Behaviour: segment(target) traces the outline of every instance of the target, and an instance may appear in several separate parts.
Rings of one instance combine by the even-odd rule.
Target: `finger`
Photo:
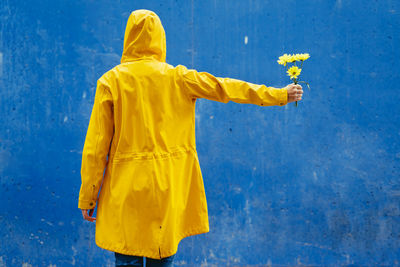
[[[93,222],[97,219],[94,217],[88,216],[86,212],[86,214],[84,218],[86,220],[92,222]]]
[[[87,216],[87,210],[82,210],[82,215],[85,220]]]
[[[88,221],[92,222],[96,220],[97,219],[88,215],[88,210],[82,210],[83,219]]]
[[[92,217],[94,210],[95,209],[91,209],[90,211],[89,209],[89,215],[87,216],[87,220],[92,222],[96,220],[96,218],[94,217]]]
[[[94,217],[89,217],[85,220],[92,222],[96,221],[96,218]]]

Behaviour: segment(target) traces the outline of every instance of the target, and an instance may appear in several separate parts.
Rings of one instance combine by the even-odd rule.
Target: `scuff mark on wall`
[[[0,79],[2,77],[3,69],[3,54],[4,53],[0,52]]]
[[[335,8],[340,9],[342,8],[342,0],[337,0],[335,4]]]
[[[72,260],[71,264],[74,265],[76,264],[75,256],[76,256],[78,251],[77,250],[73,245],[72,247],[71,247],[73,251]]]

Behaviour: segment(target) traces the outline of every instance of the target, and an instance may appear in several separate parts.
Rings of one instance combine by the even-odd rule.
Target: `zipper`
[[[161,254],[161,250],[159,246],[159,253],[160,259],[162,259]]]

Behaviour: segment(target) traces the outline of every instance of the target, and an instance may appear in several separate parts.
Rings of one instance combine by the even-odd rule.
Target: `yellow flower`
[[[287,70],[288,77],[289,75],[291,79],[295,78],[296,80],[297,78],[300,74],[301,73],[301,69],[296,66],[293,66]]]
[[[300,54],[293,54],[292,57],[293,62],[294,61],[298,61],[299,60],[298,56],[299,58]]]
[[[286,62],[284,60],[280,59],[277,61],[280,65],[282,65],[286,66]]]
[[[280,56],[278,61],[277,62],[282,65],[286,66],[287,62],[291,62],[287,60],[290,60],[291,56],[287,54],[283,54],[285,55]]]
[[[298,54],[297,59],[303,61],[309,58],[311,56],[307,53],[303,53],[305,54]]]
[[[296,55],[292,54],[294,55],[289,54],[289,59],[288,57],[287,62],[295,62],[297,59]]]

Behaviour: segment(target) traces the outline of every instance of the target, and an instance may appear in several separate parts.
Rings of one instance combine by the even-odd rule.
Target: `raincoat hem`
[[[96,238],[95,237],[95,241],[97,245],[98,246],[104,249],[122,254],[135,256],[139,256],[146,257],[154,259],[160,259],[160,256],[158,248],[156,252],[150,252],[150,250],[142,250],[136,249],[132,250],[126,249],[112,245],[106,245],[100,241]],[[179,235],[177,245],[176,247],[170,250],[163,250],[161,246],[162,254],[163,258],[171,256],[176,254],[178,249],[179,244],[184,238],[200,234],[208,233],[209,231],[209,227],[202,227],[200,228],[194,228],[193,230],[184,232],[183,234]]]

